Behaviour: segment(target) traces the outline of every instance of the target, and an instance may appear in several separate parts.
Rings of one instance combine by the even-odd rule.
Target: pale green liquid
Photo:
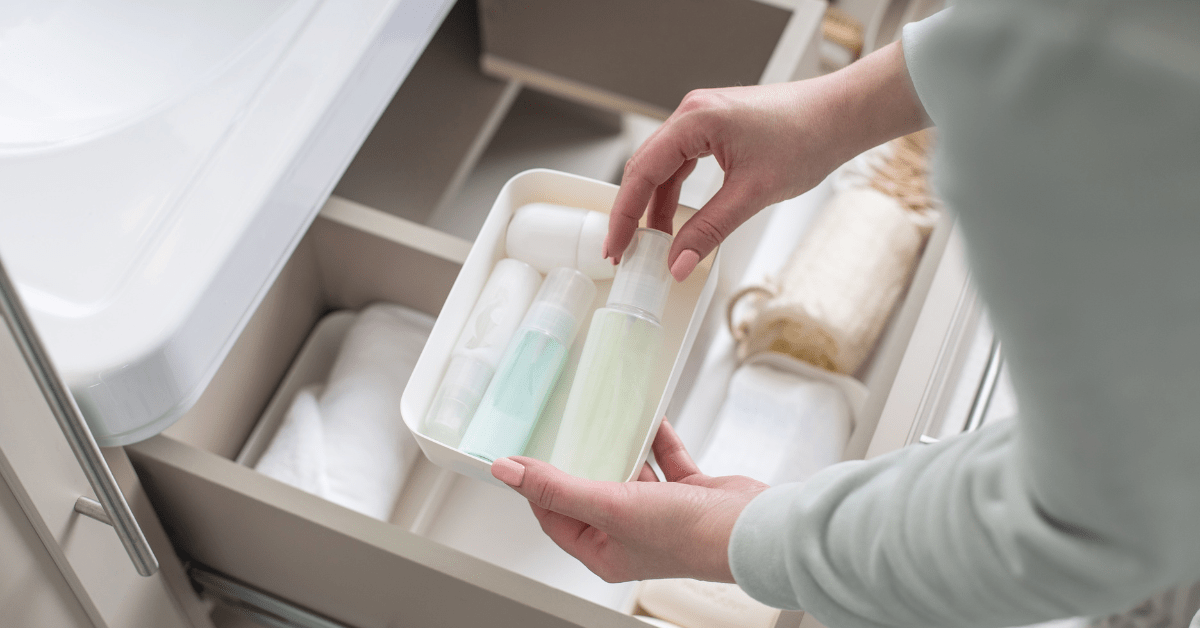
[[[537,330],[524,328],[518,330],[507,349],[493,378],[459,445],[461,451],[491,462],[500,458],[522,454],[540,414],[562,371],[569,349],[555,339]]]
[[[624,481],[641,448],[654,408],[647,408],[647,396],[662,339],[662,328],[655,322],[627,312],[603,307],[593,317],[564,413],[551,458],[552,464],[573,475],[593,480]]]

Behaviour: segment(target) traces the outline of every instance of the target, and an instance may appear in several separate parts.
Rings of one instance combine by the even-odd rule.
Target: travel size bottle
[[[488,461],[523,453],[542,410],[556,384],[583,318],[591,308],[596,289],[591,279],[577,269],[561,267],[550,271],[522,322],[505,350],[503,358],[459,445],[461,451]]]
[[[673,280],[666,263],[672,237],[660,230],[638,229],[617,270],[606,306],[594,313],[550,459],[553,465],[575,476],[595,480],[624,481],[634,458],[638,455],[654,408],[647,408],[647,394],[662,342],[661,320]]]
[[[501,259],[494,267],[478,298],[454,347],[450,362],[421,428],[422,433],[451,447],[457,447],[500,362],[503,353],[525,315],[534,296],[542,282],[542,275],[527,263],[513,259]]]
[[[613,279],[614,267],[603,255],[603,245],[608,232],[609,217],[605,214],[580,208],[540,202],[527,204],[518,208],[511,219],[506,234],[506,247],[508,256],[525,261],[541,272],[546,272],[558,266],[570,266],[578,269],[596,281]]]

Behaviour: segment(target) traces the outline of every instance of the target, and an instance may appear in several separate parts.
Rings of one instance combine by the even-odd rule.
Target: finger
[[[520,456],[500,459],[494,462],[491,469],[493,476],[513,488],[534,505],[603,529],[609,529],[612,525],[621,502],[620,495],[624,487],[623,483],[587,480],[569,475],[547,463],[531,458]]]
[[[610,214],[609,230],[604,249],[606,255],[617,261],[630,242],[639,220],[646,210],[656,189],[678,172],[685,162],[696,158],[706,150],[705,128],[694,119],[674,115],[639,148],[626,164],[620,187]]]
[[[659,480],[648,461],[643,466],[636,481],[645,482],[658,482]]]
[[[661,424],[652,446],[655,458],[663,472],[664,479],[669,482],[677,482],[693,475],[702,474],[692,459],[678,435],[668,421],[664,419]]]
[[[689,276],[700,260],[710,253],[738,226],[762,207],[758,205],[758,194],[753,183],[728,175],[726,181],[714,196],[680,228],[675,237],[668,259],[672,276],[680,283]]]
[[[671,234],[674,233],[673,222],[681,191],[682,182],[695,170],[697,159],[689,159],[665,182],[655,190],[650,201],[647,225],[651,228]]]

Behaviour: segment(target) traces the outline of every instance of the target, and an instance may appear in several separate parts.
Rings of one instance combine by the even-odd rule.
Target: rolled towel
[[[433,325],[433,317],[397,305],[375,304],[364,309],[351,326],[336,358],[327,383],[317,392],[312,386],[299,392],[274,438],[255,468],[260,472],[376,519],[388,520],[419,449],[400,416],[400,397]]]
[[[318,400],[322,386],[317,384],[305,387],[298,391],[277,431],[255,468],[258,472],[313,494],[324,496],[328,494],[328,488],[325,453],[325,433]]]
[[[781,369],[764,362],[746,363],[735,371],[706,446],[698,460],[698,467],[709,476],[745,475],[773,485],[803,481],[819,470],[841,460],[853,426],[852,406],[843,389],[835,384]]]
[[[925,181],[925,156],[930,140],[928,134],[913,134],[873,149],[846,165],[834,175],[835,192],[777,276],[760,285],[748,285],[734,295],[728,309],[730,329],[738,344],[738,355],[741,359],[766,351],[789,355],[837,373],[855,375],[870,356],[894,308],[904,293],[939,213]],[[746,317],[735,316],[737,309],[748,312]]]

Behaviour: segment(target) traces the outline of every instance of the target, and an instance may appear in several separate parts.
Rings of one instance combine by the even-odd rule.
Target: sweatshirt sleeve
[[[953,12],[952,6],[919,21],[906,24],[902,31],[902,45],[906,66],[914,88],[930,119],[936,122],[941,116],[933,109],[938,107],[941,103],[937,96],[938,91],[936,70],[931,68],[934,62],[926,60],[930,58],[925,45],[936,31],[943,28]]]
[[[753,500],[737,521],[728,550],[735,579],[751,596],[776,607],[805,610],[831,628],[894,626],[949,627],[1016,626],[1055,618],[1117,612],[1158,591],[1200,575],[1200,279],[1200,175],[1200,40],[1200,2],[1056,2],[963,0],[953,11],[905,29],[905,55],[917,94],[940,130],[934,184],[954,212],[967,242],[973,277],[1003,345],[1021,410],[1018,418],[934,445],[914,446],[877,458],[834,465],[802,484],[773,487]]]

